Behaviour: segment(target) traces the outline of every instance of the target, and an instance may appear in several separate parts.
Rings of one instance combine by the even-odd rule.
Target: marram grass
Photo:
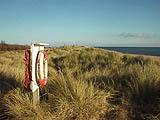
[[[30,99],[30,93],[22,87],[22,82],[24,78],[25,67],[24,56],[24,51],[3,51],[0,55],[0,119],[23,120],[29,119],[30,120],[151,120],[155,119],[156,120],[160,119],[160,61],[158,57],[155,61],[152,57],[125,55],[121,53],[104,50],[95,48],[78,46],[65,46],[63,47],[46,49],[49,68],[48,84],[43,88],[41,88],[41,100],[40,105],[33,106]]]
[[[58,119],[66,119],[71,120],[69,119],[84,120],[82,119],[88,120],[95,119],[97,120],[104,117],[105,113],[111,110],[113,106],[107,102],[109,101],[107,100],[111,99],[112,95],[109,91],[100,90],[98,87],[98,85],[95,85],[91,80],[90,82],[84,79],[76,79],[70,74],[65,76],[60,72],[59,74],[55,74],[55,78],[52,80],[48,86],[49,91],[50,95],[49,93],[50,100],[49,98],[49,103],[53,111],[57,118]]]

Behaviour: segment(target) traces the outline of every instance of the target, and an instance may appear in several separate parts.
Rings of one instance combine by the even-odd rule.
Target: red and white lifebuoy
[[[43,50],[38,53],[37,66],[37,74],[38,84],[42,86],[45,86],[47,82],[48,70],[47,59],[46,52]]]

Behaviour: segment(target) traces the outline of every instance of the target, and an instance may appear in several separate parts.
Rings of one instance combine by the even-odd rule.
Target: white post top
[[[46,46],[50,44],[45,43],[31,43],[31,45],[38,46]]]

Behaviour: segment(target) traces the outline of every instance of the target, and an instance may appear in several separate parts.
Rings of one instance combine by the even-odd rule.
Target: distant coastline
[[[134,54],[143,55],[156,56],[160,56],[160,47],[94,47],[96,48],[100,48],[110,50],[116,51],[129,54]]]

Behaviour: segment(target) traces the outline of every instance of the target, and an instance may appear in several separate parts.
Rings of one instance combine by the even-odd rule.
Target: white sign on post
[[[44,50],[44,46],[49,44],[41,43],[31,43],[31,62],[32,66],[31,69],[32,73],[31,71],[32,76],[32,80],[30,84],[30,87],[32,91],[32,100],[33,104],[39,104],[39,87],[37,83],[37,79],[36,75],[37,77],[37,70],[36,72],[37,67],[36,69],[37,65],[36,66],[37,62],[37,59],[39,51],[43,51]]]

